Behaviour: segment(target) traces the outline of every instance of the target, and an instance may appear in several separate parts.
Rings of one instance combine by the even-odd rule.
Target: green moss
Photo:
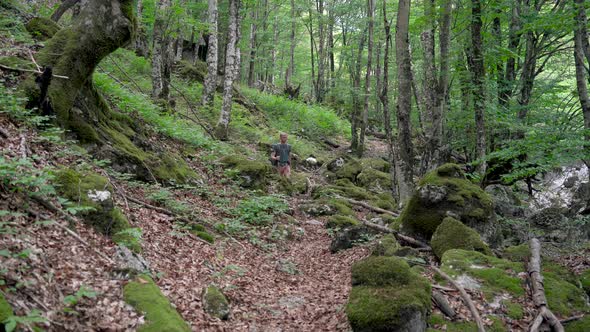
[[[346,228],[352,226],[356,226],[360,224],[360,222],[356,219],[352,217],[348,216],[336,215],[332,215],[334,216],[329,217],[327,222],[326,224],[326,228],[330,229],[331,228],[339,228],[341,229]]]
[[[401,247],[394,235],[388,234],[379,239],[372,253],[373,255],[380,256],[394,256],[395,254]]]
[[[290,178],[280,177],[278,183],[278,187],[280,191],[289,195],[302,194],[306,192],[307,186],[306,181],[307,177],[302,173],[292,172]]]
[[[93,208],[92,210],[79,212],[86,222],[102,233],[106,235],[112,236],[113,241],[117,243],[125,243],[132,250],[136,252],[141,251],[141,247],[137,240],[132,238],[128,235],[118,233],[131,227],[126,217],[119,208],[113,206],[112,200],[110,198],[102,202],[95,202],[90,198],[88,194],[98,191],[107,191],[112,194],[113,189],[109,184],[107,179],[95,173],[89,172],[78,172],[72,169],[63,169],[56,172],[54,182],[58,193],[72,202],[76,203],[80,206]]]
[[[0,64],[8,67],[22,69],[36,70],[37,69],[34,64],[30,61],[16,56],[7,56],[3,57],[0,57]]]
[[[271,173],[272,168],[268,162],[263,162],[255,160],[250,160],[244,157],[235,155],[232,155],[221,158],[220,162],[224,165],[237,170],[241,176],[249,178],[242,181],[242,186],[258,189],[264,189],[268,181],[268,177]]]
[[[419,189],[408,201],[400,217],[405,228],[411,232],[417,233],[429,239],[446,216],[446,211],[451,211],[458,215],[462,222],[473,227],[477,225],[489,222],[493,212],[493,203],[489,195],[480,188],[464,178],[457,165],[446,164],[425,175],[420,182],[421,187],[429,186],[434,191],[438,186],[447,194],[441,201],[433,202],[428,200],[422,201]]]
[[[530,250],[528,244],[525,243],[517,246],[513,246],[505,248],[502,255],[504,258],[514,262],[526,262],[528,259],[530,255]]]
[[[377,286],[393,286],[397,285],[408,284],[414,276],[414,274],[405,260],[397,257],[375,256],[371,256],[355,263],[352,267],[352,285]]]
[[[352,209],[350,203],[344,200],[340,199],[333,198],[328,200],[327,199],[327,204],[333,208],[337,213],[337,214],[345,216],[355,216],[355,214]]]
[[[131,305],[139,312],[145,315],[146,323],[139,327],[138,331],[145,332],[151,332],[168,331],[173,332],[190,331],[190,328],[178,313],[171,305],[167,298],[163,295],[158,287],[150,277],[146,275],[141,275],[135,280],[127,284],[124,288],[124,300]]]
[[[449,249],[443,255],[441,261],[441,269],[448,274],[454,277],[464,274],[467,274],[481,281],[483,290],[486,298],[491,299],[497,295],[507,292],[516,296],[521,296],[525,294],[518,273],[524,270],[523,264],[485,255],[479,252],[459,249]]]
[[[213,285],[211,285],[205,289],[203,296],[203,302],[205,311],[211,315],[218,318],[223,319],[227,319],[229,315],[229,303],[227,299],[220,289]]]
[[[419,312],[424,320],[431,305],[431,296],[430,284],[422,277],[416,275],[408,284],[398,287],[382,287],[356,286],[352,288],[346,310],[351,327],[355,331],[397,331],[403,326],[408,318],[408,314],[412,312]]]
[[[392,184],[391,177],[389,173],[382,172],[371,168],[367,168],[362,171],[357,177],[357,183],[361,186],[368,189],[373,190],[381,191],[385,190],[386,191],[390,189]]]
[[[579,320],[568,323],[564,326],[565,330],[568,332],[586,332],[589,330],[590,326],[590,315],[586,315],[586,316],[582,318]]]
[[[362,167],[359,161],[355,159],[348,159],[342,167],[335,172],[337,178],[345,178],[354,181],[359,173],[362,171]]]
[[[35,39],[42,40],[46,40],[54,36],[60,29],[59,25],[55,22],[48,18],[40,17],[33,17],[25,26],[27,30]]]
[[[454,218],[446,217],[435,231],[431,241],[431,245],[436,256],[441,258],[446,251],[450,249],[459,249],[472,250],[484,253],[490,255],[492,254],[489,248],[481,239],[478,233]]]
[[[556,314],[566,318],[576,312],[586,312],[590,311],[590,307],[588,307],[586,303],[584,291],[553,273],[547,272],[543,272],[545,292],[548,303],[548,307]]]
[[[195,231],[197,232],[193,232],[196,236],[212,244],[215,242],[215,237],[210,234],[204,231]]]
[[[512,319],[517,320],[522,319],[524,315],[524,311],[522,305],[511,301],[506,300],[502,302],[505,305],[506,309],[506,314]]]
[[[206,229],[203,225],[197,224],[191,224],[190,229],[191,227],[191,232],[195,233],[198,232],[205,232],[206,230]]]
[[[1,291],[0,294],[0,330],[2,327],[1,321],[2,322],[9,317],[14,315],[13,309],[12,308],[5,298],[3,293]]]
[[[590,296],[590,269],[588,270],[587,270],[580,275],[579,279],[583,288],[588,295]]]
[[[328,185],[321,189],[318,193],[320,195],[329,196],[338,195],[358,200],[369,200],[374,197],[364,189],[360,187],[354,186],[344,186]]]
[[[180,61],[178,68],[178,74],[182,77],[186,79],[191,81],[204,82],[204,79],[207,73],[207,66],[205,62],[200,61],[196,61],[194,65],[186,61]]]
[[[159,179],[169,182],[177,182],[184,183],[191,179],[197,178],[197,174],[193,170],[189,168],[184,159],[177,155],[173,154],[164,153],[159,156],[158,166],[154,167],[153,172],[154,176]]]

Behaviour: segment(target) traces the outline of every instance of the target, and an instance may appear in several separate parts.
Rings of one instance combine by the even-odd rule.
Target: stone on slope
[[[467,180],[459,166],[452,164],[445,164],[424,176],[414,194],[406,204],[400,216],[404,229],[416,235],[429,239],[444,219],[449,216],[453,217],[478,231],[489,244],[496,237],[495,218],[493,211],[493,203],[489,195],[476,185]]]
[[[426,321],[431,305],[431,292],[430,283],[411,269],[403,259],[395,257],[372,256],[353,265],[352,272],[353,287],[351,291],[346,310],[353,331],[400,331],[404,332],[425,331],[426,327]]]
[[[433,251],[437,257],[441,258],[446,251],[452,249],[459,249],[472,250],[484,253],[490,255],[492,254],[489,248],[481,239],[479,234],[475,231],[454,218],[446,217],[438,227],[432,237],[431,244]]]

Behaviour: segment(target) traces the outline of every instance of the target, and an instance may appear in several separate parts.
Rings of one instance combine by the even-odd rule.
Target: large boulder
[[[353,331],[426,331],[426,321],[431,305],[431,292],[430,283],[411,269],[403,259],[395,257],[372,256],[354,264],[352,270],[352,280],[353,286],[346,309],[347,315]]]
[[[495,236],[493,204],[489,195],[479,187],[467,180],[458,165],[452,164],[445,164],[424,176],[414,194],[407,203],[400,217],[404,228],[409,232],[429,240],[445,217],[450,216],[455,218],[478,231],[486,240]]]
[[[491,255],[492,253],[489,248],[481,239],[479,234],[475,231],[454,218],[446,217],[436,230],[431,240],[431,244],[433,251],[437,257],[441,258],[446,251],[452,249],[459,249],[472,250]]]
[[[238,173],[240,181],[240,185],[246,188],[265,190],[268,183],[268,179],[271,174],[272,167],[271,167],[270,163],[256,160],[253,160],[240,156],[231,155],[221,158],[220,163],[226,166],[235,169]]]

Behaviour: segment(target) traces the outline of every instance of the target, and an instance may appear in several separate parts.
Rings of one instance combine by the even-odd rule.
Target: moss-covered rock
[[[481,239],[478,233],[454,218],[448,217],[447,216],[437,228],[432,237],[431,244],[433,251],[437,257],[441,258],[446,251],[450,249],[461,249],[478,251],[488,255],[492,254],[489,248]]]
[[[307,186],[306,180],[307,178],[304,173],[292,172],[290,178],[280,177],[278,183],[278,187],[279,191],[288,194],[288,195],[301,194],[305,193]]]
[[[202,61],[198,60],[193,64],[187,61],[181,61],[178,66],[177,71],[180,76],[190,81],[204,82],[204,79],[207,73],[207,64]]]
[[[335,173],[336,177],[342,179],[342,178],[352,180],[350,181],[355,181],[358,174],[362,172],[362,167],[361,163],[357,160],[352,158],[348,158],[345,162],[343,166],[336,170]]]
[[[159,288],[148,275],[142,275],[125,285],[123,292],[125,301],[135,308],[139,312],[145,315],[146,323],[139,327],[138,331],[145,332],[157,332],[161,331],[180,332],[187,332],[191,329],[178,313],[171,305],[167,298],[162,294]]]
[[[353,284],[346,310],[353,331],[423,331],[426,327],[426,318],[431,305],[431,294],[430,283],[425,279],[411,270],[407,263],[401,259],[392,257],[373,256],[353,265]]]
[[[355,216],[355,215],[350,205],[347,201],[341,199],[333,198],[327,199],[320,199],[313,202],[302,204],[299,207],[300,211],[309,216],[315,217],[318,216],[334,215],[336,214],[344,216]]]
[[[390,163],[383,159],[379,158],[364,158],[360,160],[360,162],[363,170],[368,169],[373,169],[377,171],[387,173],[389,172],[391,167]]]
[[[85,210],[77,213],[83,217],[86,222],[105,235],[111,236],[114,242],[125,245],[135,252],[141,251],[141,247],[138,240],[122,231],[131,228],[126,217],[119,208],[115,207],[112,198],[113,189],[106,178],[97,174],[88,171],[84,172],[79,172],[72,169],[63,169],[56,172],[54,182],[58,193],[80,207],[86,208]]]
[[[241,156],[231,155],[222,158],[220,161],[223,165],[230,167],[238,171],[241,179],[241,184],[243,187],[255,189],[266,189],[268,182],[268,178],[271,174],[272,167],[269,163],[255,160],[251,160]]]
[[[390,234],[384,236],[378,240],[374,249],[373,250],[372,254],[378,256],[395,256],[395,254],[401,247],[394,235]]]
[[[33,17],[25,26],[27,30],[35,39],[43,41],[48,39],[52,37],[60,30],[60,26],[55,22],[49,18],[41,17]]]
[[[198,237],[208,242],[213,244],[215,241],[215,240],[214,236],[204,231],[193,231],[194,234]]]
[[[392,186],[392,182],[391,177],[389,173],[382,172],[371,168],[367,168],[362,170],[362,172],[357,175],[357,183],[361,186],[370,190],[379,192],[380,191],[390,191]]]
[[[446,216],[450,215],[455,216],[463,223],[475,229],[483,235],[486,240],[493,235],[494,225],[493,203],[489,195],[480,188],[466,179],[458,166],[453,164],[446,164],[425,175],[415,193],[408,201],[400,217],[404,226],[408,231],[429,239]]]
[[[339,228],[341,229],[352,226],[356,226],[360,225],[360,222],[355,218],[350,216],[334,215],[329,217],[325,227],[329,229],[334,228]]]
[[[1,291],[0,294],[0,330],[3,330],[3,326],[2,322],[8,318],[9,317],[14,315],[13,309],[12,308],[5,298],[3,293]]]
[[[353,286],[359,285],[370,286],[387,286],[404,284],[408,284],[413,277],[413,273],[406,261],[397,257],[375,256],[371,256],[356,263],[352,266],[352,282]]]
[[[230,310],[230,305],[227,299],[220,289],[213,285],[211,285],[203,290],[202,298],[203,306],[204,310],[209,314],[220,319],[225,320],[229,318]]]

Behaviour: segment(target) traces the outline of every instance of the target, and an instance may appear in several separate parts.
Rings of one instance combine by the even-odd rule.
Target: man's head
[[[287,137],[289,136],[285,133],[283,132],[281,133],[280,134],[280,141],[283,145],[284,144],[287,142]]]

